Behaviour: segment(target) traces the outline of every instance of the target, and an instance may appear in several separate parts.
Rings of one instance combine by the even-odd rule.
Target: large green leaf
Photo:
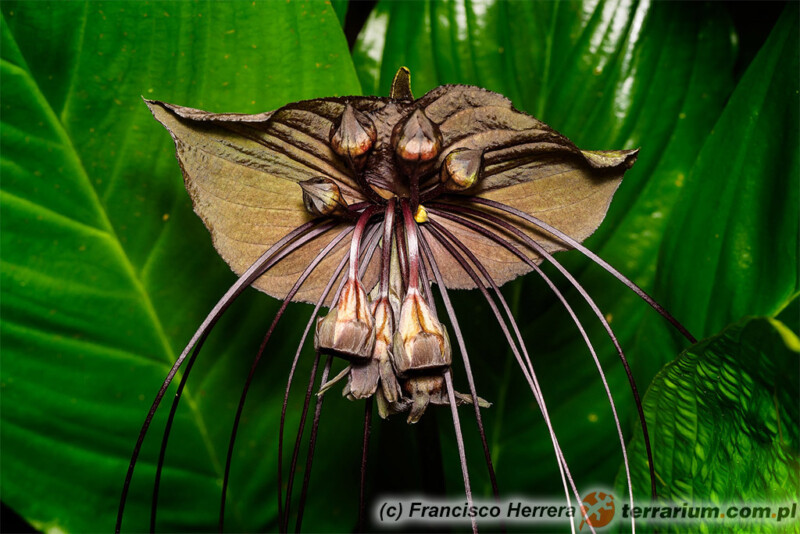
[[[734,32],[722,5],[634,2],[486,2],[450,1],[412,3],[380,2],[357,42],[353,57],[365,92],[385,93],[398,66],[409,66],[416,96],[441,83],[474,83],[510,96],[517,107],[530,112],[587,149],[641,148],[640,158],[622,182],[605,222],[587,244],[644,288],[652,288],[657,256],[667,219],[701,147],[733,89]],[[569,317],[543,284],[530,275],[506,293],[518,297],[517,316],[526,334],[559,435],[573,469],[583,484],[612,481],[621,457],[613,423],[597,371]],[[467,333],[472,352],[480,393],[497,405],[486,412],[502,491],[559,492],[560,481],[548,436],[512,358],[498,347],[503,337],[489,322],[491,312],[475,300],[460,299]],[[570,252],[559,257],[575,273],[609,318],[624,348],[631,349],[641,316],[654,313],[607,274]],[[624,422],[634,408],[619,361],[597,320],[583,313],[591,338],[596,341]],[[646,363],[647,351],[629,352],[628,357],[643,368],[639,372],[646,383],[664,362]],[[460,474],[456,462],[449,462],[451,488],[458,490]],[[471,431],[476,477],[482,473],[479,448]]]
[[[303,98],[354,93],[360,90],[337,18],[327,3],[108,2],[2,3],[2,11],[2,344],[2,499],[38,528],[51,531],[111,531],[118,499],[138,428],[166,371],[209,309],[235,278],[212,250],[208,234],[191,210],[168,134],[152,119],[140,96],[218,111],[258,112]],[[161,495],[160,528],[166,531],[207,529],[215,525],[222,469],[234,405],[260,335],[275,308],[274,300],[251,293],[221,326],[223,334],[211,340],[190,381],[176,423]],[[228,520],[235,530],[254,530],[275,520],[274,481],[277,420],[294,337],[288,335],[275,341],[282,357],[270,358],[270,371],[257,379],[250,404],[261,409],[247,413],[234,464]],[[148,440],[132,488],[124,529],[145,531],[158,439]],[[350,518],[333,509],[310,528],[349,528]],[[333,460],[322,470],[342,479],[345,469]],[[303,309],[295,307],[286,322],[300,324]],[[331,444],[347,440],[348,433],[330,435]],[[158,436],[163,416],[153,427]]]
[[[645,408],[651,440],[655,447],[655,464],[659,500],[669,503],[756,504],[793,502],[800,498],[800,441],[798,401],[800,394],[800,341],[775,319],[747,318],[726,328],[720,333],[689,348],[657,375],[645,396]],[[798,524],[754,523],[732,524],[729,519],[727,523],[689,524],[662,524],[657,527],[663,532],[714,531],[737,529],[743,531],[797,531]],[[642,496],[650,496],[649,470],[643,456],[642,432],[637,432],[630,449],[633,455],[632,476],[635,491]],[[626,494],[624,477],[620,476],[618,494]]]
[[[800,170],[798,166],[798,81],[789,75],[798,58],[796,5],[790,5],[742,79],[724,112],[705,143],[669,222],[660,254],[657,276],[656,295],[699,336],[708,335],[745,315],[774,315],[780,312],[798,290],[798,214]],[[651,367],[669,362],[680,349],[681,341],[661,322],[647,316],[638,328],[636,348],[649,356]],[[796,312],[788,323],[796,330],[799,325]]]
[[[666,305],[682,318],[689,327],[700,335],[710,334],[746,314],[771,315],[779,312],[799,290],[798,249],[800,210],[800,117],[798,44],[797,4],[787,8],[767,41],[743,77],[725,110],[704,145],[668,226],[659,267],[658,287]],[[678,286],[683,292],[673,291]]]

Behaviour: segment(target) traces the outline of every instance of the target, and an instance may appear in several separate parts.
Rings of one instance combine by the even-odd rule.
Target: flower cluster
[[[437,126],[417,107],[391,129],[390,151],[376,150],[377,128],[370,118],[347,103],[339,121],[331,127],[330,145],[356,176],[362,176],[371,167],[388,165],[381,158],[394,158],[387,163],[396,163],[402,183],[410,193],[408,198],[386,198],[365,193],[373,201],[356,213],[351,211],[334,181],[324,175],[300,182],[306,207],[311,214],[329,217],[357,217],[350,253],[350,268],[337,302],[325,317],[318,319],[314,340],[316,349],[344,358],[351,363],[342,373],[321,388],[322,393],[345,376],[349,379],[343,393],[352,400],[376,396],[379,414],[383,417],[409,410],[409,422],[418,422],[429,403],[448,404],[443,374],[452,364],[452,350],[447,330],[439,319],[431,300],[430,287],[420,284],[420,257],[417,225],[428,221],[426,209],[419,203],[421,183],[425,198],[434,198],[445,191],[465,191],[479,180],[482,158],[482,151],[462,148],[450,151],[437,169],[436,162],[442,151],[442,135]],[[374,216],[383,216],[381,278],[369,295],[358,275],[359,247],[367,222]],[[471,396],[453,392],[458,402],[472,402]],[[403,242],[406,253],[401,256],[396,235]],[[397,210],[403,223],[395,226]],[[362,177],[357,182],[369,188]],[[375,152],[379,157],[368,158]]]

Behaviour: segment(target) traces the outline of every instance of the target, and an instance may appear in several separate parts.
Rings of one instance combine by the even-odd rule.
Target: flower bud
[[[423,171],[430,166],[441,151],[442,143],[442,137],[438,127],[427,117],[421,109],[416,109],[405,121],[398,123],[393,132],[392,141],[399,163],[409,175],[415,170]]]
[[[391,402],[386,399],[382,387],[376,391],[375,398],[376,403],[379,415],[382,419],[386,419],[391,415],[402,413],[408,411],[411,404],[411,400],[404,397],[398,397],[397,402]]]
[[[371,358],[375,341],[374,326],[374,320],[370,312],[365,291],[361,283],[353,278],[349,278],[345,284],[337,304],[324,318],[318,319],[315,334],[315,347],[319,350],[324,350],[353,361],[365,360]]]
[[[343,395],[352,401],[368,398],[375,394],[378,386],[380,376],[379,371],[379,362],[373,359],[364,364],[353,364],[348,375],[348,381],[343,391]]]
[[[462,191],[470,188],[476,184],[482,171],[483,161],[483,151],[475,149],[457,148],[448,153],[442,165],[440,174],[441,180],[445,185],[446,189],[453,191]]]
[[[376,128],[371,119],[348,103],[345,107],[339,125],[331,130],[330,142],[334,151],[342,157],[349,157],[353,162],[363,163],[363,156],[371,149],[377,137]]]
[[[392,306],[388,298],[382,298],[374,302],[371,310],[375,320],[375,343],[373,351],[373,361],[377,361],[382,389],[386,400],[390,402],[396,402],[401,396],[400,388],[391,361],[391,350],[393,343],[393,336],[395,328],[395,322]]]
[[[347,209],[346,203],[337,184],[332,180],[328,178],[320,176],[298,183],[303,191],[303,198],[304,204],[308,212],[315,216],[322,216],[343,215]]]
[[[394,366],[400,376],[404,376],[408,373],[415,374],[416,372],[434,370],[449,366],[452,358],[450,342],[446,330],[434,315],[427,303],[416,289],[410,289],[403,302],[398,327],[395,333],[392,353]]]
[[[422,376],[414,377],[405,382],[404,388],[411,398],[411,402],[409,414],[407,421],[410,424],[417,423],[424,413],[427,407],[434,398],[440,399],[444,394],[444,378],[441,374],[432,376]]]
[[[421,417],[429,404],[440,405],[449,405],[450,401],[446,388],[443,374],[433,375],[414,376],[405,382],[403,388],[410,398],[408,423],[416,423]],[[473,403],[473,396],[454,391],[454,399],[457,406]],[[478,397],[478,405],[483,408],[489,408],[491,404],[482,398]]]

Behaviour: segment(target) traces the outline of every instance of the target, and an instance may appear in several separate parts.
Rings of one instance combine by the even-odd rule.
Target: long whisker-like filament
[[[321,223],[316,219],[294,229],[271,247],[254,262],[228,290],[212,309],[192,337],[169,371],[158,392],[147,414],[136,441],[124,482],[114,532],[120,533],[129,488],[141,448],[155,413],[175,375],[184,362],[190,351],[197,346],[192,358],[196,357],[206,337],[224,312],[244,290],[266,271],[288,254],[327,231],[335,225],[333,221]],[[163,457],[159,458],[159,466],[163,465]]]
[[[159,455],[154,482],[153,492],[151,502],[150,533],[154,533],[156,524],[159,494],[160,484],[167,446],[170,433],[179,402],[191,371],[194,363],[202,347],[204,340],[201,340],[194,349],[191,356],[188,360],[174,397],[164,430]]]
[[[295,471],[297,464],[301,442],[303,434],[316,372],[316,363],[315,368],[310,377],[294,447],[290,465],[290,474],[287,486],[285,513],[285,517],[279,514],[279,521],[282,531],[288,531],[288,520]],[[281,418],[281,427],[279,439],[279,500],[280,498],[280,474],[282,470],[282,455],[283,427],[285,423],[286,406],[294,372],[301,351],[314,320],[324,300],[324,295],[318,302],[310,318],[297,349],[288,381],[284,401]],[[324,292],[326,296],[343,267],[352,257],[348,254],[344,254],[336,273],[329,282]],[[331,302],[336,302],[347,279],[343,276]],[[379,226],[370,230],[367,240],[371,242],[371,246],[377,243],[375,239]],[[318,362],[319,355],[315,358]]]
[[[323,404],[324,394],[320,394],[317,400],[309,443],[306,464],[298,507],[298,513],[295,530],[296,532],[300,532],[303,516],[313,460],[322,406]],[[329,355],[321,378],[320,384],[326,384],[332,364],[333,356]],[[287,492],[286,521],[285,530],[288,530],[289,508],[289,498],[290,496]]]
[[[651,489],[652,498],[656,498],[655,472],[647,425],[640,396],[628,362],[623,350],[603,313],[582,285],[556,260],[540,245],[528,235],[509,223],[497,217],[479,210],[458,207],[458,210],[469,215],[480,217],[492,223],[513,233],[521,239],[538,254],[556,267],[575,288],[590,307],[595,315],[600,321],[612,342],[623,365],[636,404],[644,441],[650,471]],[[438,212],[440,215],[465,225],[476,231],[481,227],[473,222],[451,213]],[[535,263],[531,259],[523,255],[525,261],[532,267]],[[453,205],[447,205],[449,209],[453,209]]]
[[[477,423],[493,493],[495,498],[499,498],[499,494],[496,477],[484,428],[479,403],[479,398],[477,394],[468,354],[461,330],[440,271],[423,232],[420,232],[420,242],[427,261],[430,265],[446,310],[450,319],[464,364],[468,385],[472,399]]]
[[[315,350],[315,357],[313,366],[309,378],[297,432],[290,465],[290,475],[287,486],[286,503],[285,511],[286,517],[279,515],[279,523],[281,532],[288,532],[288,518],[291,501],[290,497],[291,495],[296,467],[299,456],[301,443],[311,399],[313,395],[314,385],[320,357],[320,352]],[[326,375],[321,383],[324,384],[326,379]],[[289,385],[287,383],[287,390]]]
[[[364,430],[362,448],[362,454],[360,476],[359,505],[359,511],[356,532],[364,532],[364,528],[366,507],[366,479],[369,441],[370,437],[373,400],[371,396],[365,403]]]
[[[633,494],[627,450],[623,433],[614,401],[599,359],[588,335],[574,310],[563,294],[547,275],[543,272],[539,266],[533,263],[533,268],[537,273],[548,285],[568,312],[576,325],[584,340],[598,369],[613,414],[622,452],[629,493],[630,505],[633,509]],[[444,234],[452,242],[458,246],[467,257],[478,267],[485,279],[489,281],[493,288],[511,321],[517,337],[521,340],[521,335],[511,312],[499,288],[483,265],[477,259],[468,248],[443,226],[436,221],[430,220],[431,225]],[[510,243],[499,236],[476,225],[475,229],[521,258],[525,255]],[[631,523],[632,533],[635,529],[634,520],[631,516]],[[526,359],[531,366],[531,362],[526,353]],[[523,343],[521,349],[526,350]]]
[[[219,530],[223,532],[224,524],[224,515],[231,462],[241,414],[245,403],[248,391],[258,365],[263,355],[267,343],[291,300],[321,261],[348,235],[352,232],[352,228],[348,227],[344,229],[335,237],[329,243],[311,262],[306,268],[288,293],[273,320],[261,344],[252,364],[243,388],[235,416],[227,453],[221,497],[219,524]]]
[[[297,527],[298,532],[301,524],[313,457],[313,449],[315,444],[319,421],[319,415],[325,394],[319,394],[316,405],[314,422],[312,427],[304,479],[300,497],[300,503],[298,508]],[[286,501],[282,523],[282,530],[287,532],[290,513],[293,482],[296,471],[296,457],[299,452],[300,442],[302,434],[298,433],[296,442],[287,486]],[[380,226],[376,225],[369,231],[366,240],[370,244],[362,251],[358,275],[360,279],[364,274],[374,254],[379,242],[378,238]],[[332,358],[329,356],[320,383],[325,385],[329,375]],[[344,284],[344,278],[332,301],[336,302]]]
[[[340,275],[349,260],[349,256],[345,254],[323,290],[307,323],[293,359],[289,374],[281,411],[281,415],[279,427],[278,454],[277,479],[278,495],[278,514],[279,522],[282,522],[283,514],[282,475],[283,441],[288,401],[291,387],[299,358],[308,335],[320,309],[325,301],[333,285]],[[299,434],[302,434],[302,428],[304,424],[307,407],[302,411]],[[345,280],[342,279],[333,301],[337,299]],[[318,361],[316,358],[312,375],[315,375]],[[297,463],[295,457],[293,464]],[[313,384],[313,377],[311,383]]]
[[[649,295],[637,285],[593,252],[571,237],[541,220],[515,208],[496,201],[477,197],[471,197],[467,200],[507,212],[525,220],[552,234],[582,253],[618,279],[646,302],[669,322],[689,341],[694,344],[698,341],[688,330]]]
[[[495,303],[487,291],[483,283],[467,261],[434,227],[426,229],[440,243],[445,247],[450,254],[473,280],[492,310],[522,371],[539,406],[553,442],[554,450],[560,469],[566,497],[569,507],[571,503],[568,484],[579,503],[581,500],[552,425],[548,411],[536,375],[532,370],[532,366],[526,366],[518,349],[511,336],[507,326]],[[571,528],[574,532],[574,524],[570,521]],[[520,338],[520,345],[524,344]]]
[[[459,457],[468,505],[472,508],[473,500],[463,439],[456,400],[452,381],[451,370],[448,368],[444,373],[445,382],[454,426]],[[476,518],[471,514],[471,523],[473,534],[478,533]]]

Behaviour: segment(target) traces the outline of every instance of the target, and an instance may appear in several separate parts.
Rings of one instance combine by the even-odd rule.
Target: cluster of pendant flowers
[[[408,422],[418,422],[428,404],[448,404],[443,374],[452,364],[452,350],[447,330],[438,318],[429,287],[421,282],[421,259],[417,225],[428,221],[427,213],[419,198],[434,198],[443,191],[463,191],[473,186],[479,178],[482,159],[481,150],[454,149],[446,156],[438,169],[434,166],[442,150],[442,137],[437,126],[419,109],[415,109],[394,127],[390,139],[390,152],[402,174],[410,196],[385,198],[375,194],[363,178],[358,181],[371,201],[357,211],[348,206],[334,180],[321,176],[300,183],[306,209],[315,216],[355,218],[356,222],[351,243],[349,269],[337,302],[326,316],[318,319],[314,340],[316,349],[347,359],[351,365],[321,388],[322,393],[346,375],[345,395],[352,400],[375,396],[380,416],[409,411]],[[330,146],[348,164],[355,175],[360,176],[377,141],[377,130],[371,119],[348,103],[344,108],[340,121],[331,128]],[[383,216],[382,252],[380,281],[368,295],[359,276],[359,251],[367,222],[374,216]],[[458,402],[472,402],[471,396],[453,392]]]

